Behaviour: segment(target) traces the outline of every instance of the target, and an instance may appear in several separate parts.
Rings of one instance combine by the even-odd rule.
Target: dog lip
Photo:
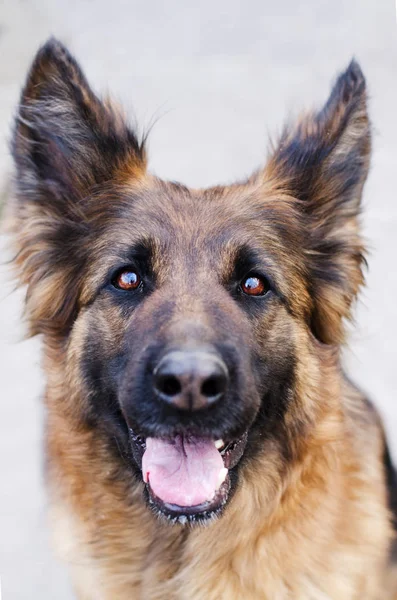
[[[142,458],[146,448],[145,438],[136,434],[130,427],[129,429],[130,445],[133,458],[136,464],[141,471],[142,468]]]
[[[242,436],[228,443],[225,447],[220,453],[223,459],[224,465],[226,468],[231,469],[237,465],[241,459],[244,453],[248,437],[248,431],[245,431]]]

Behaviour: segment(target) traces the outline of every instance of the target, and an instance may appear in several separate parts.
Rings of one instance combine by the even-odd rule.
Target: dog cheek
[[[119,420],[119,411],[117,401],[117,390],[125,365],[124,339],[122,333],[123,327],[118,315],[110,308],[104,312],[104,306],[94,304],[90,308],[82,310],[77,319],[70,336],[66,365],[68,380],[72,382],[71,388],[75,390],[76,402],[79,406],[81,418],[91,427],[97,427],[110,420]]]
[[[255,375],[257,380],[261,398],[261,411],[269,421],[282,420],[291,400],[297,361],[297,336],[293,319],[285,309],[278,309],[272,318],[263,323],[258,339],[257,350],[255,357]]]

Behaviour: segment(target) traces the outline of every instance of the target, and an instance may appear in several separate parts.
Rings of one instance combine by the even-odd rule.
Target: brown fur
[[[344,377],[340,365],[340,344],[344,338],[343,320],[350,316],[352,304],[362,282],[363,247],[358,228],[359,202],[368,167],[370,144],[364,80],[356,63],[339,79],[324,109],[285,131],[264,169],[242,184],[194,191],[177,184],[163,182],[147,173],[144,149],[114,110],[96,99],[75,61],[59,43],[52,41],[39,51],[21,99],[13,148],[17,169],[17,196],[11,208],[21,282],[27,285],[27,314],[32,334],[43,333],[47,420],[46,435],[47,476],[52,520],[59,551],[70,568],[79,600],[217,600],[221,599],[314,600],[393,600],[397,592],[391,555],[393,537],[384,464],[385,443],[382,427],[374,409]],[[127,331],[144,340],[160,330],[180,341],[191,335],[215,337],[225,307],[230,328],[259,355],[278,356],[277,369],[292,360],[294,375],[284,413],[274,416],[266,406],[266,419],[275,419],[271,433],[253,433],[252,449],[239,470],[237,487],[223,515],[204,527],[165,524],[149,511],[143,496],[144,485],[129,468],[127,451],[105,431],[90,402],[96,391],[88,383],[82,366],[89,350],[107,362],[117,357]],[[156,290],[131,314],[98,290],[108,269],[121,260],[125,247],[138,239],[150,240]],[[266,252],[267,269],[279,292],[265,312],[244,312],[227,292],[239,248],[247,244]]]

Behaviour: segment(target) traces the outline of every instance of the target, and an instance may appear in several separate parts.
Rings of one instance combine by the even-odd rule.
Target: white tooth
[[[225,480],[227,476],[228,472],[228,469],[225,467],[220,470],[218,477],[217,485],[217,489],[219,489],[222,484]]]
[[[215,446],[218,450],[224,446],[224,441],[221,439],[218,440],[214,442]]]

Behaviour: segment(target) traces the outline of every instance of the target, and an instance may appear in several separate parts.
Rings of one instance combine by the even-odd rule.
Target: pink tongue
[[[180,436],[176,436],[173,440],[164,440],[156,438],[146,438],[146,448],[142,460],[142,470],[144,482],[150,482],[150,486],[154,494],[164,502],[185,507],[198,505],[204,502],[212,500],[219,486],[220,471],[224,468],[223,460],[213,441],[201,439],[194,439],[187,441]]]

